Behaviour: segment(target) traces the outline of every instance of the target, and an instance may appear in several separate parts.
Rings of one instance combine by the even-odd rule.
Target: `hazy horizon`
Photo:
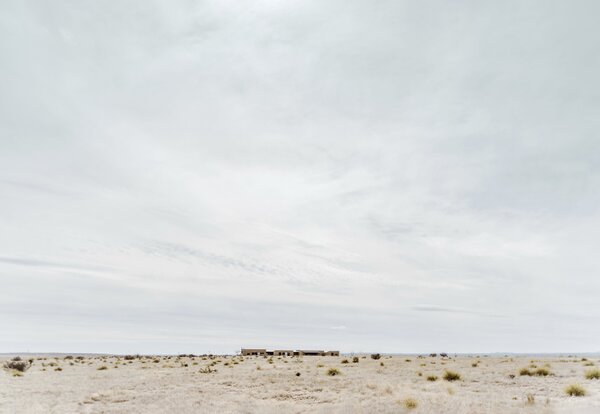
[[[596,34],[600,3],[590,1],[462,2],[259,1],[248,3],[209,1],[7,1],[0,3],[0,327],[0,352],[231,353],[244,346],[396,353],[530,353],[599,352],[600,264],[595,255],[600,241],[599,38]]]

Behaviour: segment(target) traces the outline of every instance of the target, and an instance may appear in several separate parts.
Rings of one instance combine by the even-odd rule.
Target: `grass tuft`
[[[594,369],[585,372],[585,378],[591,380],[598,379],[596,380],[600,379],[600,370],[598,369]]]
[[[329,376],[334,376],[341,375],[341,372],[336,368],[329,368],[326,373]]]
[[[460,380],[461,378],[460,374],[456,372],[447,370],[449,371],[447,371],[445,372],[443,378],[444,380],[452,382],[453,381]]]
[[[565,390],[566,394],[570,396],[574,396],[578,397],[587,395],[586,394],[586,390],[584,388],[577,384],[573,384],[568,386]]]

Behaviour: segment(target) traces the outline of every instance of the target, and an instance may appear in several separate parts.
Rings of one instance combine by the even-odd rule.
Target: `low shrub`
[[[600,379],[600,370],[598,369],[594,369],[585,372],[585,378],[591,380],[596,379]]]
[[[573,384],[568,386],[565,390],[566,394],[570,396],[575,396],[577,397],[586,395],[586,392],[584,388],[577,384]]]
[[[460,374],[456,372],[447,370],[449,371],[446,371],[443,376],[444,380],[452,382],[453,381],[460,380],[461,378]]]
[[[374,354],[371,354],[371,358],[374,360],[377,360],[381,358],[381,355],[378,353]]]
[[[403,400],[403,404],[406,409],[413,409],[417,407],[418,405],[417,401],[411,398],[410,398]]]
[[[329,368],[326,374],[329,376],[336,376],[341,374],[341,372],[336,368]]]

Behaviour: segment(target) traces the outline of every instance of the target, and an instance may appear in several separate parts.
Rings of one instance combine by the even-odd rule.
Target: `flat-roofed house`
[[[339,351],[327,351],[323,354],[326,356],[339,356]]]
[[[314,356],[322,356],[326,353],[322,350],[299,350],[299,355]]]
[[[274,356],[292,356],[294,355],[294,351],[292,350],[274,350],[273,353]]]
[[[254,355],[259,356],[263,356],[267,354],[267,353],[266,349],[250,348],[242,348],[241,351],[241,355],[244,356],[252,356]]]

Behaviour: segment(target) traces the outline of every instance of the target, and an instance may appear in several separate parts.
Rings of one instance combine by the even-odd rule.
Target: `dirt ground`
[[[0,413],[310,413],[477,413],[507,414],[512,413],[600,413],[600,380],[585,379],[585,372],[600,366],[598,358],[508,356],[504,357],[474,356],[449,357],[383,356],[378,360],[371,359],[369,355],[358,355],[358,362],[353,362],[354,356],[326,357],[251,357],[229,356],[162,357],[143,356],[128,360],[123,357],[41,357],[23,356],[23,361],[32,360],[31,367],[22,373],[5,367],[0,374]],[[566,395],[565,388],[572,384],[580,384],[586,392],[586,396],[574,397]],[[534,374],[538,369],[547,370],[549,375],[519,375],[524,367]],[[443,379],[447,370],[460,374],[460,379],[452,381]],[[340,371],[337,375],[327,375],[331,367]]]

